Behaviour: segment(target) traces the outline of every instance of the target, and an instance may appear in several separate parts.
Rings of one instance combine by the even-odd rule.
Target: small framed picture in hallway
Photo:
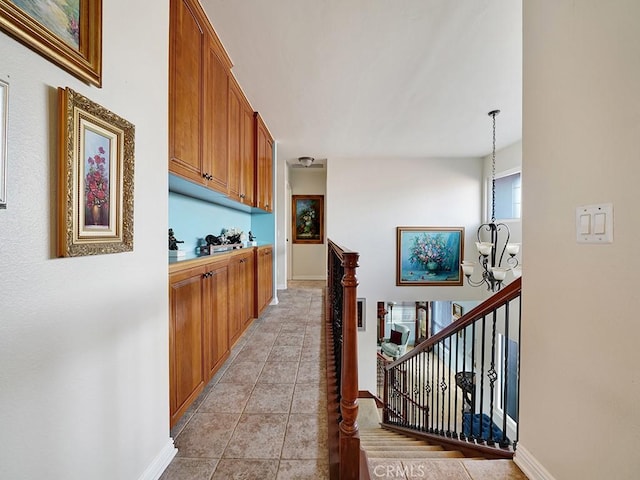
[[[324,244],[324,195],[292,195],[292,243],[297,244]]]
[[[134,126],[124,119],[69,88],[59,88],[60,115],[59,148],[59,172],[58,255],[62,257],[115,253],[133,250]]]

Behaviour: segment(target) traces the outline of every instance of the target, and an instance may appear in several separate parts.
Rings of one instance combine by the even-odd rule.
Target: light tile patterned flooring
[[[230,357],[171,432],[179,452],[159,480],[307,480],[325,480],[329,478],[327,437],[325,332],[323,326],[323,282],[290,282],[288,290],[278,291],[279,304],[271,306],[247,330],[233,348]],[[376,479],[403,478],[418,478],[460,480],[527,480],[512,462],[431,460],[427,471],[416,467],[414,476],[396,473],[405,470],[397,459],[383,460],[384,472],[395,465],[390,475],[374,475]]]
[[[323,323],[323,282],[291,282],[288,290],[278,291],[279,304],[270,306],[247,330],[232,349],[231,356],[171,432],[178,450],[177,455],[162,476],[160,480],[207,480],[250,479],[268,480],[305,479],[321,480],[329,478],[327,436],[326,391],[326,359]]]

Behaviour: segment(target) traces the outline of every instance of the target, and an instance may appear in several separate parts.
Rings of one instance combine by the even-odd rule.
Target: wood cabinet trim
[[[198,0],[183,0],[190,3],[197,12],[201,19],[205,20],[205,26],[208,34],[215,45],[218,55],[229,71],[234,66],[224,47],[213,27],[211,21]]]

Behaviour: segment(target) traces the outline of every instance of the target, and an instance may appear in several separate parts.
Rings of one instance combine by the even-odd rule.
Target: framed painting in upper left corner
[[[85,82],[100,87],[102,83],[102,0],[49,0],[45,1],[29,0],[0,0],[0,28],[41,55],[74,75]]]
[[[59,88],[60,116],[59,148],[58,219],[58,256],[65,257],[117,253],[133,250],[134,188],[134,126],[126,120],[69,88]]]
[[[6,208],[7,200],[6,196],[7,186],[7,146],[8,124],[8,94],[9,84],[0,79],[0,209]]]

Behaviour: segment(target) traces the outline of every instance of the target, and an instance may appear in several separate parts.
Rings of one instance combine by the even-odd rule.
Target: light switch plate
[[[613,243],[613,203],[589,205],[580,206],[576,208],[576,238],[578,243],[605,244]],[[585,224],[590,227],[585,229]]]

